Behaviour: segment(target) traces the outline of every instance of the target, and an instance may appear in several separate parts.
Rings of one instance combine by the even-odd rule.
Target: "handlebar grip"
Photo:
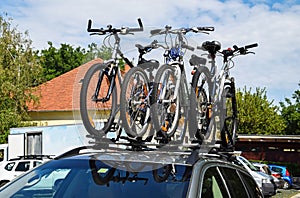
[[[105,34],[105,31],[102,29],[94,29],[90,28],[92,27],[92,21],[90,18],[88,21],[88,25],[87,32],[91,32],[96,33]]]
[[[245,46],[245,49],[254,48],[252,47],[257,47],[259,45],[256,43],[253,44]]]
[[[151,30],[150,33],[151,35],[155,35],[160,33],[162,30],[163,29],[153,29],[155,30]]]
[[[144,30],[142,22],[140,18],[138,18],[138,20],[139,28],[129,28],[128,31],[131,32],[136,32],[143,31]]]
[[[143,29],[143,25],[141,19],[142,18],[138,18],[138,22],[140,29],[144,30]]]
[[[214,27],[198,27],[197,26],[198,30],[203,31],[214,31]]]
[[[88,21],[88,26],[87,30],[89,33],[92,25],[92,20],[90,18]]]

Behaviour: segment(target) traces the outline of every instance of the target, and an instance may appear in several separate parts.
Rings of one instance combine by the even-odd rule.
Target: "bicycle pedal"
[[[115,131],[119,130],[120,127],[119,126],[117,123],[113,123],[110,128],[110,132],[117,132]]]
[[[155,140],[162,140],[166,138],[160,137],[154,137]]]

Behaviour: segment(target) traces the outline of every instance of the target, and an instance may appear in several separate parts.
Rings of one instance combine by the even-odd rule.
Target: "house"
[[[97,58],[53,79],[39,86],[35,94],[39,96],[39,100],[38,104],[28,104],[29,114],[33,121],[38,123],[38,125],[45,126],[55,125],[70,124],[76,124],[79,118],[75,115],[79,115],[79,100],[81,84],[81,80],[84,76],[87,70],[94,64],[98,63],[102,63],[102,59]]]

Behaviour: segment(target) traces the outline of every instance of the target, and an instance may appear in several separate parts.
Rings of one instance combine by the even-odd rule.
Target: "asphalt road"
[[[287,189],[289,190],[278,189],[276,195],[272,196],[272,198],[300,198],[300,190],[298,189]]]

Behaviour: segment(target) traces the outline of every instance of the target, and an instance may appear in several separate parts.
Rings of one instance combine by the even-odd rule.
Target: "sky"
[[[141,18],[145,27],[163,27],[168,24],[174,27],[214,26],[216,30],[208,35],[203,35],[195,40],[199,45],[206,40],[217,40],[221,42],[223,50],[234,45],[242,46],[258,42],[259,47],[254,49],[255,54],[236,58],[235,67],[230,71],[236,80],[236,87],[241,88],[266,88],[268,101],[274,100],[275,105],[287,98],[291,98],[294,91],[299,89],[300,77],[300,66],[299,62],[300,48],[300,0],[138,0],[62,0],[0,0],[0,14],[13,18],[13,23],[21,33],[28,30],[33,48],[37,50],[48,48],[47,42],[50,41],[57,47],[64,43],[77,47],[87,48],[88,44],[101,42],[100,38],[91,37],[86,31],[88,19],[92,19],[94,27],[105,27],[108,23],[116,27],[126,26],[137,27],[137,18]]]

